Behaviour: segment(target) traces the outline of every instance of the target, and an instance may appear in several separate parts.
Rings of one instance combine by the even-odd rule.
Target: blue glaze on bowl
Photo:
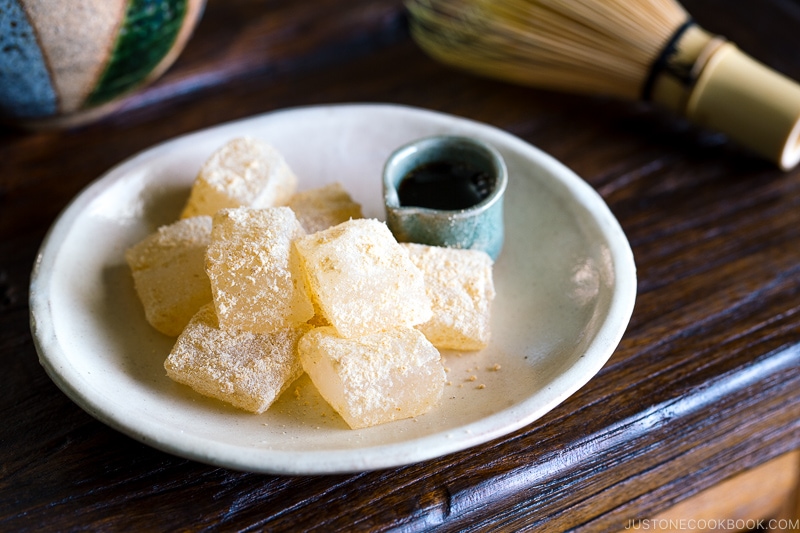
[[[508,178],[506,165],[500,153],[488,144],[473,138],[447,135],[424,138],[405,145],[396,150],[385,163],[383,174],[383,188],[388,226],[399,242],[413,242],[436,246],[483,250],[496,260],[501,251],[504,239],[503,198]],[[488,196],[474,206],[457,210],[446,210],[401,205],[399,193],[400,183],[411,171],[425,164],[442,161],[467,163],[490,174],[494,179],[494,185]]]
[[[36,34],[22,7],[17,0],[0,0],[0,114],[24,116],[47,116],[55,113],[57,109],[57,99],[43,53],[36,38]]]

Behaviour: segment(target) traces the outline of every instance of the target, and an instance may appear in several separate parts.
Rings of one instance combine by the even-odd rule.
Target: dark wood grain
[[[230,1],[210,0],[198,29],[178,62],[156,83],[129,98],[116,113],[99,122],[69,131],[28,132],[0,129],[0,363],[4,371],[0,403],[0,531],[140,530],[475,531],[490,530],[619,531],[632,519],[643,519],[724,479],[800,446],[800,170],[782,173],[711,132],[700,131],[643,104],[538,91],[474,77],[439,65],[422,54],[408,38],[402,4],[394,0]],[[451,113],[496,125],[544,149],[573,169],[603,196],[630,239],[638,267],[639,290],[633,317],[619,348],[597,376],[565,402],[533,424],[487,444],[420,464],[352,475],[280,477],[232,471],[174,457],[123,436],[84,413],[51,382],[39,364],[28,325],[27,285],[38,247],[54,218],[82,188],[123,159],[165,139],[226,121],[291,106],[360,101],[401,103]],[[706,28],[726,34],[754,56],[793,77],[800,78],[800,7],[797,1],[694,0],[685,4]]]

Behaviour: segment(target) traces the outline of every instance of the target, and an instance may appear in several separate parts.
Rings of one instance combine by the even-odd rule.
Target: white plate
[[[471,447],[508,433],[534,421],[575,392],[599,371],[617,346],[632,314],[636,290],[635,264],[627,239],[605,203],[588,185],[558,161],[512,135],[483,124],[433,112],[400,106],[363,104],[301,108],[275,112],[201,131],[158,145],[117,166],[87,188],[62,213],[46,237],[32,275],[30,298],[32,328],[41,363],[53,380],[74,402],[99,420],[155,448],[202,462],[241,470],[286,474],[313,474],[362,471],[412,463]],[[269,141],[281,151],[306,189],[339,180],[364,209],[366,216],[384,219],[380,172],[391,150],[412,140],[434,134],[471,135],[493,144],[506,158],[510,175],[506,198],[506,244],[493,270],[497,294],[493,309],[491,346],[478,353],[445,354],[450,380],[440,406],[421,417],[353,431],[323,402],[305,376],[262,415],[247,414],[203,397],[167,378],[162,364],[175,340],[159,334],[146,323],[123,256],[124,250],[160,226],[176,220],[198,169],[211,152],[234,136],[249,135]]]

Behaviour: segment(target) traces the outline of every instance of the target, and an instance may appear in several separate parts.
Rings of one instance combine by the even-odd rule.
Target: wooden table
[[[29,132],[0,129],[0,361],[3,371],[0,408],[0,531],[74,530],[335,530],[470,531],[503,529],[615,531],[656,514],[722,480],[800,448],[800,169],[785,173],[737,148],[717,134],[698,130],[642,104],[557,94],[482,79],[447,68],[426,57],[409,39],[403,7],[398,0],[309,1],[209,0],[204,16],[181,58],[158,82],[129,99],[117,113],[97,123],[69,131]],[[225,470],[162,453],[110,429],[81,410],[56,387],[39,364],[29,328],[28,283],[39,244],[58,213],[86,185],[124,158],[172,137],[226,121],[292,106],[342,102],[391,102],[442,111],[498,126],[549,152],[580,175],[603,196],[630,239],[638,269],[638,297],[631,322],[617,350],[597,376],[561,405],[530,426],[481,446],[407,467],[349,475],[282,477]],[[795,78],[800,78],[800,3],[787,1],[693,0],[685,3],[704,27],[728,36],[753,56]]]

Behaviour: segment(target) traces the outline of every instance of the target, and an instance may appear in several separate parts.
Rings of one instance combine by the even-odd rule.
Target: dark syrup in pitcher
[[[401,180],[398,190],[399,199],[402,206],[411,206],[443,210],[459,210],[469,208],[479,203],[492,193],[494,186],[494,181],[489,174],[470,165],[459,162],[436,161],[419,166],[411,171]]]

